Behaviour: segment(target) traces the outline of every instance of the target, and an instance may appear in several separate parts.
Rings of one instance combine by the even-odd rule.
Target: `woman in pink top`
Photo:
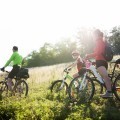
[[[113,97],[112,92],[111,85],[111,81],[109,77],[108,76],[107,70],[108,66],[108,64],[103,55],[103,53],[105,49],[105,41],[103,39],[103,33],[98,29],[94,31],[93,36],[96,43],[95,46],[94,51],[95,52],[87,55],[86,54],[86,59],[91,58],[95,58],[96,62],[96,67],[99,73],[102,77],[103,78],[107,89],[106,93],[101,95],[101,97],[105,98],[112,97]]]

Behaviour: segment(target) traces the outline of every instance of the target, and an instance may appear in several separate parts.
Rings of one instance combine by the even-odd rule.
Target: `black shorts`
[[[8,77],[9,78],[13,79],[18,73],[20,68],[18,65],[14,65],[13,68],[9,74]]]
[[[96,60],[96,68],[98,68],[102,66],[103,66],[107,69],[108,69],[108,65],[107,61],[101,60]]]

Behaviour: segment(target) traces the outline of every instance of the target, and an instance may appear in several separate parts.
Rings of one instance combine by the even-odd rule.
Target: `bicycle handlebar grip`
[[[11,73],[9,71],[5,71],[7,73]]]
[[[70,68],[66,69],[69,71],[72,69]]]

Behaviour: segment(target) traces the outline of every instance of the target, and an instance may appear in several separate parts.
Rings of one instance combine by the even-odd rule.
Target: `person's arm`
[[[104,46],[100,41],[98,42],[97,43],[93,53],[89,54],[86,55],[86,59],[87,58],[90,59],[88,58],[93,58],[97,56],[101,55],[104,48]]]
[[[74,62],[67,67],[68,68],[72,68],[76,66],[77,62],[76,60],[75,62]]]

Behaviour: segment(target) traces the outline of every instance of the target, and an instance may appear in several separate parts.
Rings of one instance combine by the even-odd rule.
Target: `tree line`
[[[89,53],[93,51],[94,44],[92,40],[92,31],[95,29],[90,29],[82,28],[78,33],[76,37],[76,42],[74,39],[74,41],[69,38],[61,41],[55,44],[54,45],[49,43],[45,43],[38,51],[35,50],[30,53],[24,60],[25,66],[28,67],[35,67],[51,65],[61,63],[69,62],[73,61],[73,59],[71,55],[72,51],[76,49],[80,51],[81,56],[83,56],[83,58],[86,53]],[[120,54],[120,27],[118,26],[119,27],[115,27],[109,32],[111,33],[104,33],[105,35],[105,39],[111,44],[114,54],[115,55],[116,55]]]

